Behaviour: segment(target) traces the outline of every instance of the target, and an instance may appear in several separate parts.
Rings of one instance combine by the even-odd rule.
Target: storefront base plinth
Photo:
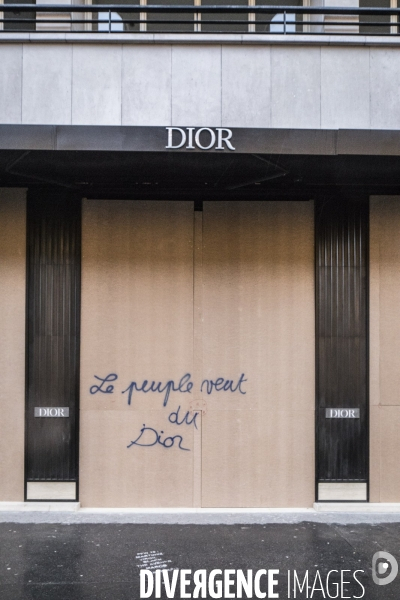
[[[27,501],[36,500],[45,500],[56,501],[60,500],[69,501],[76,501],[76,482],[27,482]]]
[[[367,484],[363,482],[326,482],[318,484],[318,501],[358,501],[363,502],[367,501]]]

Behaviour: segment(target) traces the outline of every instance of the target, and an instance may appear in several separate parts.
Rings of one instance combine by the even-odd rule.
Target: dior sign
[[[360,408],[355,408],[352,409],[348,408],[325,408],[325,414],[326,418],[360,418]]]
[[[34,407],[34,417],[69,417],[69,407]]]
[[[235,149],[230,141],[232,137],[232,130],[225,128],[210,128],[204,127],[200,128],[190,127],[185,128],[173,127],[166,127],[168,134],[166,149],[178,149],[183,148],[191,150],[198,148],[202,150],[223,150],[228,149],[233,152]]]

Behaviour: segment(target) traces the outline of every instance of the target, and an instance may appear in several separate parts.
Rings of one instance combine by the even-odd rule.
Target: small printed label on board
[[[69,407],[34,407],[34,417],[69,417]]]
[[[360,418],[360,408],[325,408],[326,412],[325,414],[326,418]]]

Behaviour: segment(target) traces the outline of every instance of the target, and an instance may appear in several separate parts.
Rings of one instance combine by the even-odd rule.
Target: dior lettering
[[[34,417],[69,417],[69,407],[35,407],[34,412]]]
[[[175,127],[166,127],[168,134],[166,149],[177,149],[184,148],[188,150],[194,150],[197,148],[201,150],[223,150],[227,149],[231,151],[236,150],[230,141],[232,137],[232,130],[225,128],[210,128],[204,127],[200,128],[190,127],[185,128]]]
[[[326,418],[360,418],[360,409],[340,408],[325,408],[325,414]]]

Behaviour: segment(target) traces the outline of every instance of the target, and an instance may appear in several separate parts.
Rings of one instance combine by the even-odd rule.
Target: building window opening
[[[360,20],[360,34],[368,35],[370,34],[387,35],[391,33],[398,33],[398,26],[397,28],[398,19],[397,15],[360,15],[359,22]],[[397,8],[397,0],[360,0],[359,4],[360,8],[383,8],[387,9],[392,8]]]
[[[261,13],[256,13],[256,31],[262,33],[299,33],[303,32],[302,25],[302,15],[291,13],[277,13],[273,14]],[[303,6],[302,0],[256,0],[256,6],[268,5],[273,6]]]
[[[225,13],[217,13],[201,13],[201,31],[208,33],[226,32],[241,33],[245,33],[249,31],[249,13],[245,12]],[[204,6],[228,6],[233,3],[235,6],[247,6],[248,4],[247,0],[236,0],[232,3],[228,0],[202,0],[201,5]]]
[[[92,23],[92,27],[94,31],[105,32],[140,32],[140,24],[141,12],[134,13],[130,12],[114,11],[110,12],[107,10],[96,13],[90,13],[92,19],[99,22]],[[119,0],[118,5],[139,5],[139,0]],[[110,3],[105,0],[96,0],[95,5],[110,5]]]
[[[149,12],[146,17],[147,25],[146,30],[150,32],[193,32],[195,29],[195,12],[177,12],[173,13],[169,12],[163,13],[153,13]],[[193,0],[191,2],[187,0],[147,0],[147,6],[157,5],[159,6],[166,5],[179,7],[193,4]]]
[[[35,25],[36,13],[33,11],[24,11],[16,10],[14,11],[8,11],[0,14],[3,16],[4,21],[2,24],[4,30],[11,31],[17,31],[22,32],[35,30]],[[3,0],[4,5],[9,5],[16,4],[16,0]],[[24,0],[23,4],[35,4],[35,0]]]

